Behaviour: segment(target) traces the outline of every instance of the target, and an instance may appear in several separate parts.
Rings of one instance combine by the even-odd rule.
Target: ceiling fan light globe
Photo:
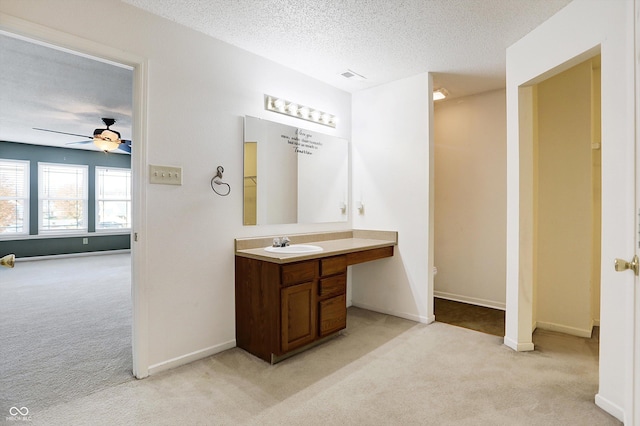
[[[120,134],[117,132],[108,129],[103,131],[100,135],[100,138],[106,140],[119,143],[120,139]]]
[[[106,152],[114,150],[118,148],[120,144],[120,140],[112,140],[107,138],[103,138],[102,135],[94,136],[93,142],[99,149]]]

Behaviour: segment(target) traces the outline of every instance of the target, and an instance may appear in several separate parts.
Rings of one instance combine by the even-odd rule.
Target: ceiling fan
[[[73,142],[67,144],[84,144],[93,142],[99,149],[105,152],[112,151],[117,149],[131,154],[131,140],[124,140],[120,138],[120,133],[109,128],[117,121],[112,118],[101,118],[106,127],[105,129],[94,129],[93,136],[89,136],[39,128],[32,128],[35,130],[43,131],[81,137],[91,139],[87,141]]]

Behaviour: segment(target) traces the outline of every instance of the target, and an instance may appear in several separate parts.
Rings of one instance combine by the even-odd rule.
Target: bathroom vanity
[[[301,244],[321,247],[321,251],[303,253],[272,252],[264,249],[272,244],[273,237],[261,238],[236,239],[235,268],[236,342],[237,346],[272,364],[319,343],[333,336],[346,327],[346,287],[348,266],[393,256],[397,238],[397,232],[353,230],[349,231],[295,235],[289,237],[293,248]]]

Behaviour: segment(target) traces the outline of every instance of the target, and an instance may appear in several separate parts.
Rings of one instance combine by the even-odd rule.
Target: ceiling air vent
[[[359,81],[363,81],[368,80],[364,76],[349,69],[348,69],[344,72],[340,74],[347,79],[351,79]]]

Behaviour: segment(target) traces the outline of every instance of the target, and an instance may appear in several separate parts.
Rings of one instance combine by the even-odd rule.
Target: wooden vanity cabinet
[[[361,251],[282,264],[236,255],[235,264],[236,345],[269,363],[275,363],[320,341],[346,328],[346,281],[347,267],[354,264],[393,256],[393,246]]]
[[[273,363],[290,352],[301,348],[346,328],[346,280],[347,262],[345,254],[331,257],[284,264],[279,264],[236,256],[236,340],[237,346],[269,362]]]

